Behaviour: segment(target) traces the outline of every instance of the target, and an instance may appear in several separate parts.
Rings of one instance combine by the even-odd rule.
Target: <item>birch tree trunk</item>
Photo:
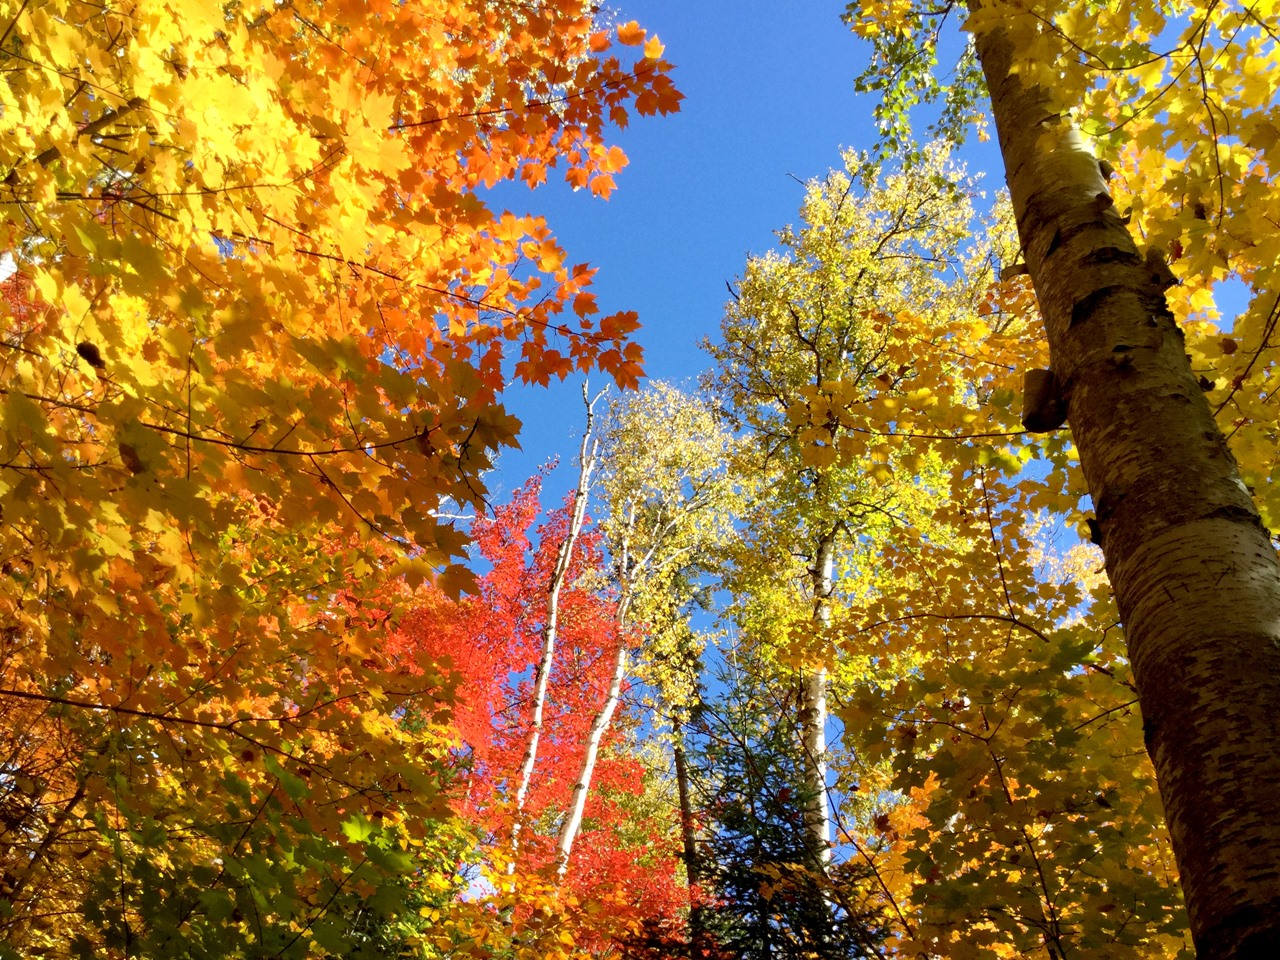
[[[1147,747],[1154,763],[1189,911],[1193,938],[1201,960],[1280,958],[1280,578],[1275,551],[1185,356],[1182,335],[1166,305],[1167,268],[1139,256],[1127,228],[1112,206],[1096,161],[1039,88],[1027,87],[1010,68],[1012,49],[1003,29],[979,27],[975,45],[985,73],[1024,253],[1046,324],[1053,365],[1094,505],[1106,567],[1118,601],[1141,703]]]
[[[670,541],[678,526],[674,519],[663,521],[660,515],[641,550],[633,544],[636,533],[639,503],[632,499],[623,506],[624,517],[614,549],[615,576],[619,591],[614,622],[618,646],[606,699],[592,723],[578,780],[574,785],[570,808],[563,821],[557,847],[558,873],[562,877],[567,870],[573,846],[580,828],[602,741],[609,728],[618,705],[629,662],[629,651],[626,640],[632,605],[638,591],[655,570],[675,561],[683,554],[683,550],[672,550]],[[695,496],[683,508],[691,512],[707,505]],[[669,554],[659,559],[664,550]]]
[[[636,520],[635,503],[630,503],[627,509],[623,533],[615,560],[620,589],[614,621],[617,649],[606,699],[596,716],[589,731],[583,763],[572,793],[570,807],[563,821],[557,844],[557,872],[562,878],[567,871],[573,846],[582,823],[586,802],[603,738],[608,730],[617,707],[628,664],[628,654],[625,631],[634,589],[634,582],[652,555],[652,551],[638,562],[633,562],[631,555],[631,542]]]
[[[804,766],[805,809],[804,818],[811,846],[818,865],[825,869],[831,858],[831,830],[826,778],[827,772],[826,752],[827,694],[828,677],[825,665],[804,672],[802,679],[802,703],[800,715]],[[836,529],[824,534],[820,541],[812,572],[814,595],[813,622],[824,631],[830,626],[831,613],[829,603],[834,587],[834,569]]]
[[[585,426],[579,453],[579,477],[574,491],[569,526],[559,549],[548,587],[543,630],[543,644],[534,684],[530,729],[521,766],[516,796],[516,813],[512,829],[512,859],[507,872],[514,872],[515,856],[518,852],[521,815],[525,805],[537,757],[545,707],[546,694],[558,636],[560,594],[567,578],[575,546],[583,526],[593,473],[598,461],[599,443],[593,435],[594,404],[602,394],[589,399],[588,386],[583,382],[583,399],[586,410]]]
[[[590,730],[584,759],[578,780],[574,786],[570,809],[563,822],[557,845],[558,875],[563,876],[567,870],[574,842],[581,826],[586,802],[603,738],[609,727],[620,698],[620,691],[626,675],[629,653],[620,630],[612,675],[605,703],[595,718]]]

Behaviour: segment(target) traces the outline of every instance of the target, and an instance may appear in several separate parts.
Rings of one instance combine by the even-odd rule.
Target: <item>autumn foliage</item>
[[[412,896],[435,898],[465,882],[455,871],[468,842],[448,803],[453,773],[450,677],[429,663],[410,675],[386,657],[385,640],[415,588],[428,579],[452,595],[473,580],[457,562],[465,537],[436,516],[441,503],[480,504],[484,472],[519,427],[500,402],[509,376],[535,382],[594,367],[629,385],[640,375],[634,315],[597,316],[589,266],[569,264],[542,219],[488,208],[484,188],[516,178],[535,186],[555,168],[573,185],[607,197],[626,158],[603,139],[606,126],[677,108],[660,43],[634,24],[597,29],[589,3],[148,3],[126,6],[22,0],[0,10],[0,245],[7,267],[0,382],[0,702],[13,731],[4,758],[3,939],[24,955],[202,955],[209,947],[281,957],[377,948],[406,916],[407,875],[425,863],[431,879]]]
[[[416,664],[443,664],[455,671],[457,699],[453,724],[458,740],[453,758],[459,769],[454,795],[459,813],[479,830],[491,864],[511,864],[514,876],[554,876],[557,865],[554,841],[580,770],[592,718],[606,698],[616,646],[626,640],[617,631],[616,600],[604,571],[598,531],[586,529],[577,541],[560,601],[564,625],[552,665],[533,780],[522,810],[515,809],[515,786],[529,740],[534,673],[542,650],[548,585],[569,521],[572,503],[541,516],[539,476],[516,491],[511,501],[475,523],[473,533],[482,563],[488,567],[473,595],[453,600],[437,589],[420,590],[416,605],[387,644],[389,653],[414,673]],[[580,945],[602,944],[601,935],[621,938],[643,921],[672,924],[687,898],[676,882],[674,848],[668,819],[645,798],[649,770],[629,749],[634,716],[609,729],[588,797],[586,822],[560,897],[576,897],[585,902],[615,901],[606,924],[583,924],[573,931]],[[517,817],[524,825],[517,848],[513,843],[512,823]],[[538,909],[537,897],[523,901],[516,913]]]
[[[805,186],[797,219],[734,282],[700,393],[642,380],[636,314],[600,315],[590,265],[570,263],[544,218],[494,205],[553,179],[607,200],[628,160],[608,132],[680,105],[659,38],[588,0],[248,0],[0,1],[0,958],[720,958],[1230,958],[1272,936],[1274,797],[1274,678],[1243,650],[1273,652],[1277,383],[1276,3],[994,0],[963,5],[974,41],[946,77],[933,71],[953,6],[862,0],[845,14],[872,57],[858,84],[878,96],[879,140]],[[520,430],[503,390],[581,373],[623,388],[622,398],[588,392],[577,485],[560,506],[543,506],[546,470],[502,499],[487,484]],[[993,92],[1013,193],[985,194],[949,140],[915,141],[919,105],[952,141],[983,115]],[[1057,390],[1049,420],[1019,414],[1026,369]],[[1256,577],[1213,565],[1247,553]],[[1232,321],[1224,289],[1249,300]]]

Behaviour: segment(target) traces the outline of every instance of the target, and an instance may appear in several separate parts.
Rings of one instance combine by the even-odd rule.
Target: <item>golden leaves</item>
[[[674,109],[679,100],[651,43],[628,57],[607,56],[579,0],[511,12],[467,0],[432,7],[387,3],[222,4],[211,0],[155,0],[123,16],[101,5],[34,0],[9,6],[0,108],[0,230],[19,272],[5,282],[0,381],[0,509],[3,513],[0,639],[22,643],[23,658],[0,657],[5,687],[46,695],[69,691],[82,704],[51,726],[91,739],[114,725],[134,740],[113,756],[147,758],[126,793],[111,795],[98,760],[65,760],[64,781],[83,775],[89,803],[145,828],[149,811],[167,805],[183,823],[217,823],[210,798],[231,789],[252,829],[269,831],[253,812],[282,790],[299,812],[290,844],[348,843],[333,808],[403,810],[407,835],[422,839],[439,809],[438,716],[449,690],[435,681],[411,692],[378,651],[414,577],[436,579],[451,593],[470,588],[459,533],[433,513],[444,500],[475,504],[486,494],[480,476],[517,431],[499,398],[513,367],[533,381],[598,366],[631,385],[641,373],[632,315],[598,319],[586,266],[571,266],[542,220],[491,211],[480,198],[481,186],[521,175],[537,183],[557,164],[605,195],[626,156],[604,143],[605,123],[632,108]],[[164,863],[205,860],[220,841],[194,831],[192,844],[165,847]],[[387,719],[400,710],[420,711],[427,724],[418,733]],[[386,607],[376,618],[350,599],[358,593]]]
[[[712,347],[727,408],[757,436],[758,457],[743,460],[762,476],[759,505],[742,524],[742,543],[731,554],[736,621],[750,647],[772,664],[799,667],[831,659],[849,754],[834,750],[831,763],[874,799],[845,799],[845,827],[870,853],[902,922],[896,945],[949,956],[998,957],[1034,952],[1054,923],[1065,949],[1114,954],[1122,930],[1128,957],[1163,956],[1182,939],[1177,887],[1161,864],[1169,854],[1157,796],[1132,759],[1142,751],[1142,736],[1113,607],[1101,583],[1098,552],[1074,541],[1083,488],[1068,435],[1029,436],[1018,426],[1013,409],[1023,366],[1045,361],[1033,295],[1021,275],[997,282],[993,262],[1011,264],[1019,251],[1007,219],[978,225],[964,180],[938,153],[921,150],[935,165],[927,171],[866,171],[851,157],[847,171],[812,185],[798,225],[780,233],[781,253],[752,260],[725,314],[723,342]],[[834,529],[843,539],[823,626],[815,559],[823,534]],[[931,273],[937,262],[949,265],[946,279]]]

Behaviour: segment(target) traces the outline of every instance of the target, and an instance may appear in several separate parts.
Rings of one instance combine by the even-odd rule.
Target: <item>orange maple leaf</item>
[[[645,29],[641,27],[637,22],[633,20],[618,27],[617,33],[619,42],[624,45],[635,46],[642,44],[645,40],[647,34]]]

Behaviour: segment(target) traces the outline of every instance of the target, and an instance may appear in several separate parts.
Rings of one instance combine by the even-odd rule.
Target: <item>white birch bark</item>
[[[563,822],[557,845],[557,869],[560,877],[566,873],[576,837],[581,827],[585,805],[603,737],[608,730],[619,701],[621,688],[625,679],[629,654],[621,635],[605,704],[595,718],[591,727],[583,763],[578,780],[574,785],[571,807]]]
[[[825,869],[831,858],[831,822],[827,791],[827,749],[826,738],[828,673],[824,665],[804,671],[802,682],[802,700],[800,716],[804,766],[805,807],[804,818],[812,849],[819,865]],[[812,573],[814,593],[813,621],[824,633],[830,624],[831,612],[829,603],[834,587],[835,531],[825,534],[820,542]]]
[[[1044,317],[1056,379],[1063,385],[1070,425],[1095,508],[1108,573],[1117,597],[1142,710],[1147,747],[1155,766],[1200,960],[1241,960],[1280,956],[1280,588],[1276,552],[1186,359],[1182,335],[1166,304],[1167,269],[1144,258],[1112,205],[1096,161],[1040,88],[1028,87],[1014,70],[1010,37],[1000,28],[982,26],[974,42],[987,79],[1024,254]]]
[[[558,636],[560,595],[568,575],[576,543],[582,529],[594,471],[598,462],[599,444],[593,433],[595,403],[602,394],[591,399],[584,381],[583,399],[586,410],[585,425],[579,453],[579,476],[574,492],[569,525],[559,549],[548,586],[542,635],[543,645],[534,684],[529,735],[522,761],[515,798],[516,812],[512,829],[512,859],[507,871],[513,873],[518,852],[521,820],[538,754],[549,678],[552,669]]]
[[[606,698],[589,731],[583,763],[573,789],[569,811],[565,815],[557,843],[557,870],[561,878],[566,873],[576,837],[581,828],[586,802],[602,742],[617,707],[628,664],[628,651],[625,640],[625,631],[635,579],[653,554],[652,550],[639,562],[633,564],[630,552],[631,537],[636,517],[634,504],[629,504],[616,565],[620,582],[620,594],[615,615],[615,632],[618,645]]]
[[[586,803],[603,739],[609,728],[618,705],[622,686],[626,679],[629,660],[626,632],[630,624],[631,605],[639,584],[650,574],[680,560],[685,551],[670,549],[668,539],[679,526],[674,518],[660,519],[648,534],[648,548],[638,557],[631,552],[636,520],[636,503],[629,502],[615,560],[616,577],[619,584],[619,596],[615,616],[615,629],[618,645],[606,698],[590,728],[583,763],[573,789],[570,807],[563,822],[557,845],[558,873],[562,876],[567,871],[574,843],[581,828]],[[699,497],[693,497],[684,508],[692,512],[706,504]],[[662,562],[655,562],[663,552]]]
[[[614,580],[619,591],[614,619],[617,646],[608,691],[589,731],[584,757],[556,845],[559,876],[566,874],[583,817],[601,747],[617,709],[632,657],[626,642],[634,604],[650,594],[670,571],[690,562],[690,557],[711,534],[695,532],[693,521],[702,511],[710,510],[717,496],[715,478],[720,462],[706,462],[706,451],[672,459],[669,453],[653,466],[654,476],[614,489],[617,500],[608,528]],[[616,432],[608,454],[636,457],[642,462],[651,452],[635,446],[634,441],[619,445]],[[653,440],[658,445],[668,442],[668,437]],[[669,474],[674,465],[677,476]]]

